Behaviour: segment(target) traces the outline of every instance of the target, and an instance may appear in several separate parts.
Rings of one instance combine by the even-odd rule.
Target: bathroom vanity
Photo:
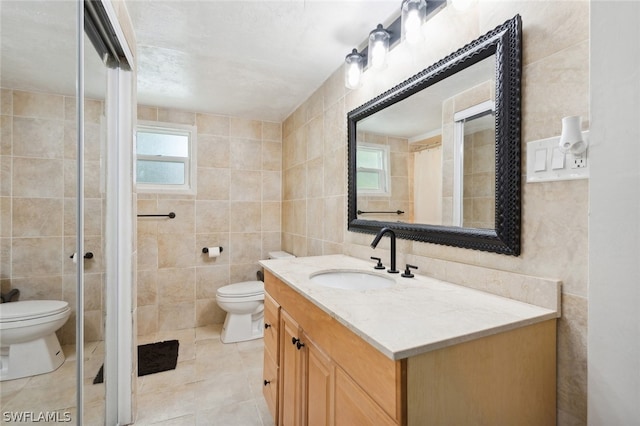
[[[505,425],[548,425],[556,423],[556,322],[560,310],[530,304],[419,275],[407,279],[393,273],[391,287],[366,290],[356,288],[339,289],[317,284],[310,278],[325,271],[356,271],[388,278],[391,274],[374,270],[369,262],[341,255],[261,261],[265,271],[264,397],[277,425],[450,425],[472,424]]]

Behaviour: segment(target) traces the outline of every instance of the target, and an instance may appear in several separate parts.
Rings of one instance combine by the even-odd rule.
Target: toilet
[[[264,283],[260,281],[247,281],[232,284],[218,288],[216,295],[216,300],[219,307],[227,312],[220,338],[223,343],[231,343],[262,338],[264,334]],[[296,257],[286,252],[285,251],[269,252],[269,259]]]
[[[70,308],[67,302],[50,300],[28,300],[0,304],[0,381],[28,377],[53,371],[59,367],[64,362],[65,358],[55,332],[63,326],[70,316]]]

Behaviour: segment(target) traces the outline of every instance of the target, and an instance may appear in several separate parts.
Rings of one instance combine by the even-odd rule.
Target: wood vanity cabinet
[[[280,306],[266,293],[264,307],[264,321],[265,325],[264,338],[263,393],[269,409],[276,422],[278,411],[279,375],[279,341],[280,319]]]
[[[555,341],[556,319],[550,320],[428,352],[401,360],[392,360],[270,273],[265,270],[265,324],[269,325],[265,330],[264,373],[265,381],[264,394],[275,423],[282,426],[317,425],[353,426],[418,425],[552,425],[556,423]]]
[[[277,302],[267,294],[265,298],[265,325],[264,384],[263,392],[275,424],[290,425],[329,425],[332,417],[333,386],[335,374],[334,365],[329,357],[319,349],[293,318],[285,311],[281,309]]]

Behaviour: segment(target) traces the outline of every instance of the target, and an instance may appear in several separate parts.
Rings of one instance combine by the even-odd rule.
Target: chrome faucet
[[[389,273],[397,273],[400,271],[396,270],[396,236],[394,231],[387,227],[383,227],[377,234],[372,242],[370,246],[375,249],[384,234],[389,233],[391,242],[390,267],[387,271]]]

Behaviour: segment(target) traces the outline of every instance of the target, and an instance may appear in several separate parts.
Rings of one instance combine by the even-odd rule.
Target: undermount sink
[[[310,280],[314,283],[321,286],[340,289],[353,290],[365,290],[389,288],[396,283],[394,279],[377,274],[360,271],[353,271],[345,270],[337,271],[334,270],[315,273],[310,276]]]

